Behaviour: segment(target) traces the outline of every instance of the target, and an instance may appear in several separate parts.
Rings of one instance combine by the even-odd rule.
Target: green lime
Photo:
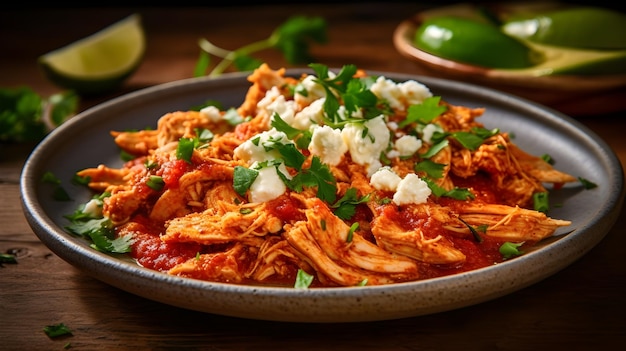
[[[607,9],[594,7],[575,7],[566,9],[547,12],[528,18],[511,20],[502,26],[502,31],[511,36],[539,43],[573,48],[607,50],[615,50],[626,49],[626,14]]]
[[[510,69],[525,68],[535,65],[542,60],[541,55],[532,50],[519,40],[502,33],[499,27],[486,23],[456,16],[437,16],[425,19],[415,32],[414,39],[414,45],[419,49],[440,57],[461,62],[492,68]]]
[[[61,87],[74,90],[82,94],[97,94],[115,89],[137,69],[143,57],[145,49],[145,38],[140,16],[134,14],[85,38],[43,55],[39,58],[38,63],[50,80]]]

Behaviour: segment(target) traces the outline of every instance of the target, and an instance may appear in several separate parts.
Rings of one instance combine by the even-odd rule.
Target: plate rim
[[[38,203],[36,189],[41,171],[38,161],[45,157],[47,148],[64,133],[85,123],[99,112],[124,103],[132,103],[146,96],[157,94],[166,95],[172,91],[189,89],[245,80],[247,73],[225,74],[216,78],[190,78],[149,87],[123,95],[85,110],[48,135],[33,151],[26,161],[20,177],[21,200],[27,221],[39,239],[59,257],[103,282],[142,297],[175,306],[205,312],[244,318],[293,322],[352,322],[385,320],[424,315],[472,305],[496,298],[524,288],[550,276],[571,264],[601,241],[616,221],[624,199],[623,172],[617,157],[606,143],[590,130],[576,120],[536,103],[500,91],[463,82],[403,73],[378,71],[367,71],[372,75],[384,75],[390,78],[415,79],[429,86],[443,86],[458,89],[469,89],[475,94],[518,105],[522,108],[534,110],[551,116],[553,122],[565,124],[587,136],[601,149],[607,152],[607,158],[619,189],[609,200],[609,210],[603,218],[596,218],[587,226],[602,224],[601,234],[586,242],[582,252],[573,253],[545,271],[533,271],[532,278],[522,281],[504,280],[508,286],[491,290],[487,295],[479,292],[487,282],[500,272],[514,269],[525,262],[540,262],[540,252],[531,252],[508,262],[464,273],[439,278],[382,286],[319,288],[306,290],[278,287],[248,286],[209,282],[171,276],[127,263],[91,249],[64,231],[46,214],[42,205]],[[414,303],[409,309],[387,309],[373,300],[405,301],[421,294],[433,297],[438,294],[448,302],[443,305]],[[456,299],[445,292],[437,290],[437,284],[452,283],[465,280],[467,290],[474,293],[471,299]],[[146,292],[145,287],[154,285],[155,281],[167,283],[171,291],[164,295],[155,297]],[[263,302],[252,311],[243,310],[236,305],[242,301],[261,297]],[[338,315],[327,309],[343,304],[353,308],[354,313]],[[218,298],[223,306],[204,305],[198,306],[197,301],[207,297]],[[290,314],[276,310],[275,297],[285,302],[287,311],[302,313]],[[563,247],[576,237],[569,235],[549,245]],[[289,69],[285,72],[289,75],[310,74],[310,69]],[[302,306],[313,300],[321,307],[319,311],[308,309],[304,312]],[[117,274],[127,274],[136,279],[134,282],[119,282]],[[193,295],[187,300],[179,298],[189,292]],[[332,296],[332,304],[325,300]],[[583,226],[582,231],[591,229]]]

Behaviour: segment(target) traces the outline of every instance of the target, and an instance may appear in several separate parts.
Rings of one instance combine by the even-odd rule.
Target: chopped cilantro
[[[293,140],[300,149],[307,149],[310,143],[312,136],[312,132],[309,130],[300,130],[291,126],[287,123],[276,113],[272,117],[271,126],[277,130],[285,133],[289,139]]]
[[[586,179],[581,177],[578,177],[579,182],[582,184],[585,189],[589,190],[597,187],[597,184]]]
[[[13,264],[17,263],[17,261],[15,255],[11,254],[0,254],[0,264],[4,263],[8,263]]]
[[[296,280],[294,286],[294,288],[299,289],[308,289],[311,284],[313,280],[314,276],[307,273],[303,270],[299,269],[297,273]]]
[[[61,185],[61,181],[52,172],[48,171],[42,175],[42,182],[54,185],[53,188],[52,199],[59,201],[67,201],[72,200],[67,192]]]
[[[72,214],[65,216],[71,223],[65,227],[70,233],[86,238],[91,239],[92,243],[91,247],[102,252],[115,253],[126,253],[130,251],[133,240],[130,236],[119,237],[115,238],[115,234],[113,226],[111,222],[108,218],[94,216],[93,214],[84,212],[84,204]]]
[[[233,180],[233,186],[235,191],[241,196],[245,196],[245,194],[259,174],[259,172],[255,170],[240,166],[234,167]]]
[[[191,163],[191,159],[193,151],[196,146],[196,142],[191,138],[180,138],[178,144],[176,151],[176,155],[177,159],[183,160],[187,162],[187,163]]]
[[[424,172],[429,177],[434,179],[438,179],[442,177],[444,169],[446,165],[434,162],[430,160],[426,159],[415,164],[414,169],[415,172]]]
[[[541,155],[541,159],[542,159],[547,163],[551,165],[554,165],[555,163],[554,159],[548,154],[543,154],[545,155]]]
[[[165,183],[162,177],[160,176],[154,175],[150,175],[147,180],[146,183],[147,186],[156,191],[161,191],[165,185]]]
[[[312,187],[317,187],[317,191],[316,196],[328,203],[333,203],[336,198],[336,181],[330,170],[326,165],[322,163],[318,156],[313,156],[310,168],[302,170],[294,176],[288,184],[289,188],[298,192],[301,192],[305,186]]]
[[[334,210],[334,214],[340,218],[344,220],[348,220],[354,216],[357,204],[368,202],[370,197],[369,194],[359,198],[357,194],[357,188],[349,188],[344,195],[331,206]]]
[[[523,251],[519,250],[519,247],[523,245],[524,243],[525,242],[517,243],[506,242],[500,246],[499,251],[505,259],[506,259],[523,254]]]
[[[430,179],[426,177],[427,178],[422,178],[428,185],[434,195],[438,197],[448,197],[459,200],[463,200],[474,199],[474,196],[469,189],[465,188],[460,188],[456,187],[450,190],[447,190],[438,186],[435,182]]]
[[[354,233],[359,228],[359,224],[358,222],[354,222],[350,227],[346,240],[348,243],[352,242]]]
[[[398,124],[402,128],[412,123],[415,123],[424,125],[429,123],[435,118],[447,111],[447,107],[440,105],[441,96],[434,96],[426,99],[420,104],[416,104],[409,106],[407,113],[407,117]]]
[[[72,335],[72,332],[69,327],[67,327],[64,323],[60,323],[58,324],[45,326],[43,330],[45,332],[48,337],[53,338],[65,335]]]
[[[422,158],[427,159],[432,157],[438,153],[440,151],[449,145],[449,144],[448,140],[444,139],[443,139],[429,148],[425,153],[421,155]]]
[[[538,192],[533,194],[533,202],[534,210],[545,213],[547,213],[549,209],[549,205],[548,194],[547,192]]]

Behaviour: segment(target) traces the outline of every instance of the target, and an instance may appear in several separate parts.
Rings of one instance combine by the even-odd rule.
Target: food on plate
[[[71,231],[78,234],[88,221],[110,231],[119,245],[126,243],[131,256],[142,266],[177,276],[225,283],[313,288],[391,284],[451,275],[497,264],[523,252],[572,222],[547,216],[548,183],[553,190],[578,179],[558,170],[542,158],[527,153],[514,144],[508,132],[485,128],[478,120],[484,109],[452,105],[415,80],[397,82],[382,76],[372,76],[350,64],[335,72],[320,64],[310,64],[314,72],[295,77],[285,75],[285,69],[274,70],[265,64],[249,75],[250,86],[240,107],[226,108],[210,105],[198,110],[172,111],[160,117],[156,128],[137,131],[111,131],[113,139],[126,155],[133,155],[119,168],[102,164],[76,172],[97,195],[77,210]],[[88,235],[98,239],[91,228]]]

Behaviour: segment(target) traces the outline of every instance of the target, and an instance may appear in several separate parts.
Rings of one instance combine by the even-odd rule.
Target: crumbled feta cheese
[[[348,145],[344,141],[340,130],[327,126],[317,126],[313,128],[311,142],[308,148],[311,154],[319,156],[322,162],[332,166],[339,164],[348,149]]]
[[[398,183],[397,190],[393,197],[393,202],[398,205],[413,204],[420,204],[426,202],[431,193],[431,190],[426,182],[413,173],[409,173]]]
[[[201,109],[200,112],[201,113],[205,115],[213,122],[219,122],[222,118],[222,116],[220,110],[215,106],[208,106]]]
[[[422,103],[427,98],[432,96],[432,94],[428,87],[414,80],[408,80],[404,82],[397,83],[380,75],[376,80],[370,89],[376,96],[387,101],[391,107],[397,110],[402,111],[406,110],[410,105]]]
[[[404,135],[395,141],[394,145],[400,156],[409,156],[414,154],[422,145],[422,141],[419,139],[411,135]]]
[[[304,108],[300,111],[296,113],[294,117],[293,122],[291,126],[298,129],[303,130],[309,129],[313,123],[319,124],[323,124],[324,112],[323,105],[325,101],[325,98],[321,98],[314,101],[309,105]]]
[[[248,201],[255,203],[264,202],[272,200],[283,194],[287,189],[285,184],[277,173],[278,172],[275,166],[271,166],[260,168],[258,168],[258,163],[253,163],[251,167],[258,171],[258,175],[250,186],[249,197]],[[288,174],[287,170],[284,168],[284,164],[280,164],[282,168],[281,173]]]
[[[234,155],[235,159],[239,159],[251,164],[254,162],[259,162],[281,158],[280,153],[275,149],[266,152],[266,147],[272,147],[274,143],[279,142],[285,144],[294,142],[288,139],[285,133],[272,128],[271,130],[265,131],[254,136],[239,145],[234,151]]]
[[[294,100],[301,106],[306,106],[318,99],[326,97],[326,91],[323,86],[314,81],[318,78],[314,75],[307,75],[300,83],[301,85],[307,92],[306,96],[301,94],[295,93]],[[329,72],[329,77],[333,77],[332,72]]]
[[[432,144],[432,136],[433,136],[435,132],[443,132],[443,130],[439,125],[435,124],[428,124],[421,129],[422,136],[422,140],[427,143]]]
[[[402,178],[395,173],[390,167],[381,167],[375,172],[373,174],[370,179],[370,183],[375,189],[389,191],[396,191],[398,185]]]
[[[398,85],[404,98],[406,106],[409,106],[415,104],[421,104],[424,100],[433,96],[433,95],[429,88],[425,85],[414,80],[408,80],[399,84]]]
[[[266,110],[271,120],[275,113],[279,115],[281,119],[287,123],[292,126],[297,107],[295,101],[291,100],[286,100],[284,96],[280,95],[282,96],[277,97],[274,101],[267,106]]]
[[[401,95],[402,93],[400,89],[394,81],[387,79],[383,76],[379,76],[376,80],[372,85],[370,89],[376,96],[387,101],[391,108],[403,111],[405,108]]]
[[[362,123],[348,123],[342,130],[341,135],[347,145],[352,159],[355,163],[368,166],[368,177],[381,166],[379,158],[382,152],[388,147],[390,140],[390,133],[387,127],[383,115],[374,118]],[[365,128],[368,132],[364,135]]]
[[[101,200],[93,199],[91,199],[85,204],[83,210],[82,208],[82,213],[90,215],[92,217],[100,217],[102,214],[102,204]]]

